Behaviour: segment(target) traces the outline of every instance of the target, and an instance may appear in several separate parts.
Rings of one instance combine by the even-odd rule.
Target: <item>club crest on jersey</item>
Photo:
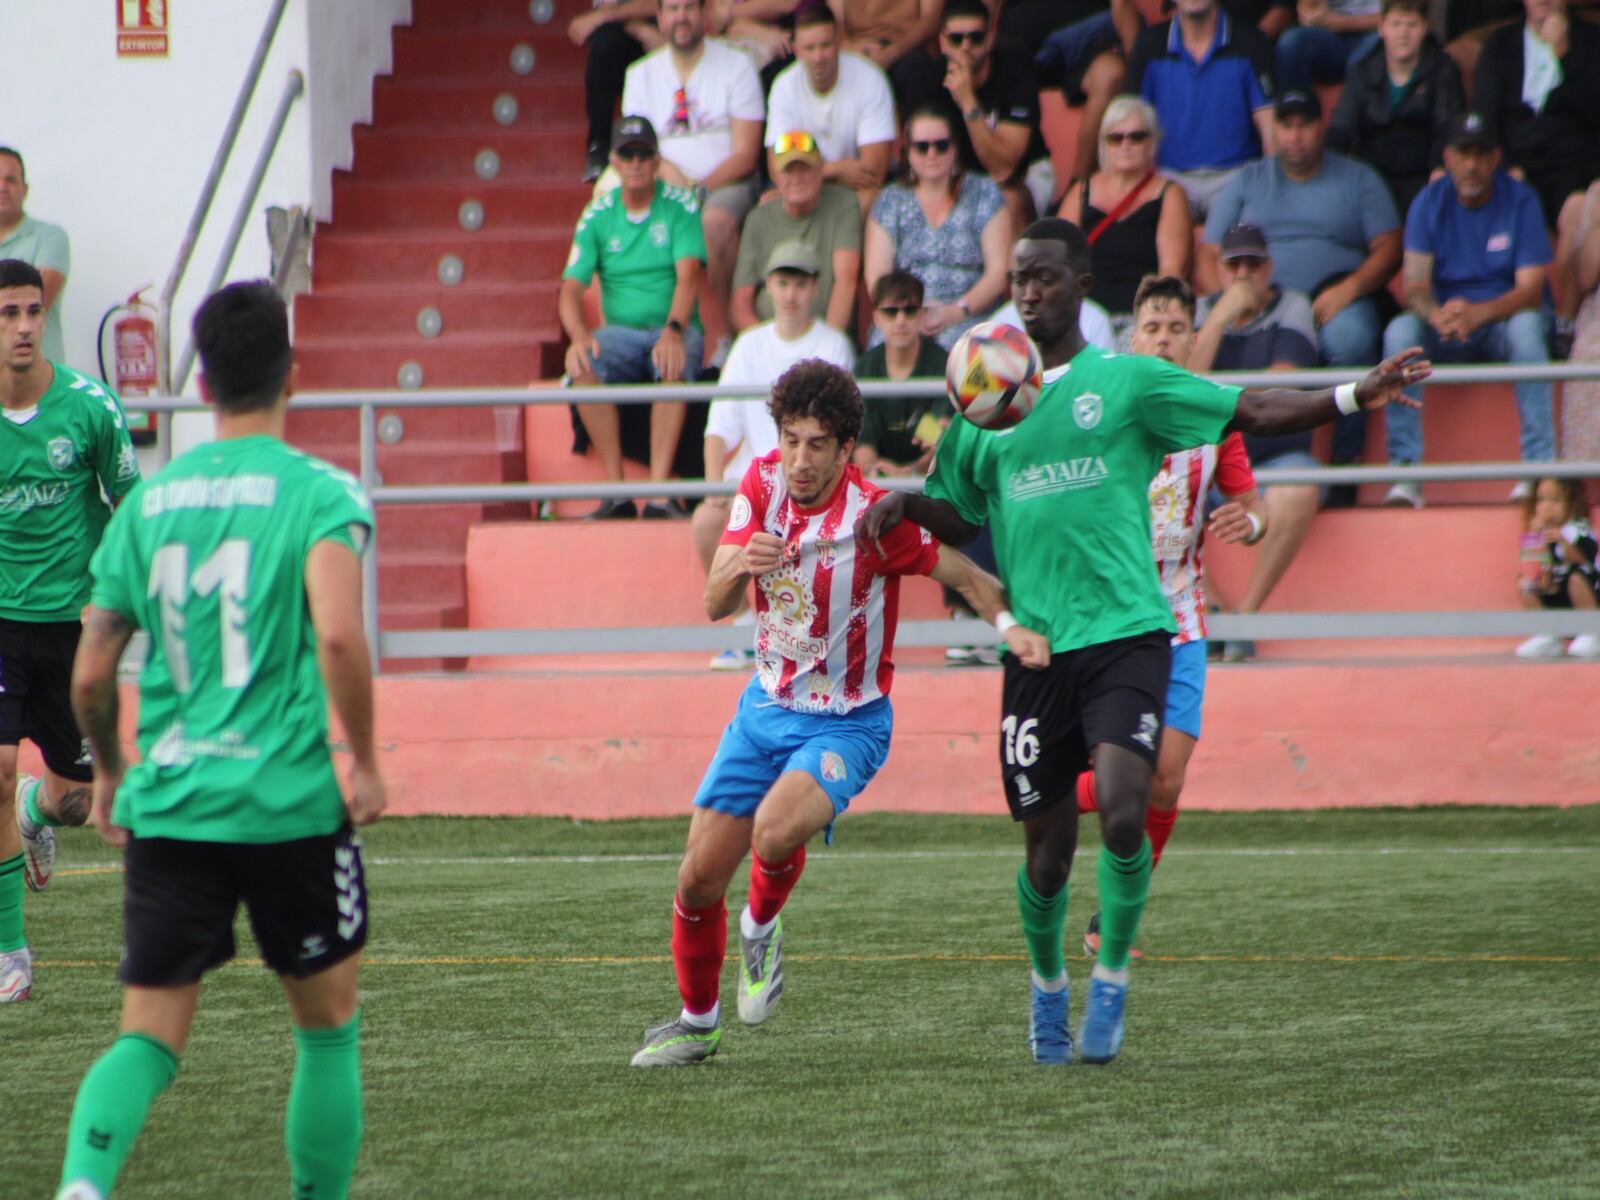
[[[1098,426],[1103,414],[1103,402],[1101,396],[1095,393],[1084,393],[1075,398],[1072,405],[1073,416],[1076,424],[1085,431]]]
[[[827,751],[821,755],[821,773],[824,781],[833,783],[842,782],[847,778],[847,768],[845,762],[837,752]]]
[[[830,540],[818,540],[815,544],[819,566],[824,569],[832,569],[836,560],[837,548],[836,543]]]
[[[650,226],[649,235],[652,244],[657,248],[664,248],[668,244],[669,234],[664,223],[657,221]]]
[[[47,455],[52,466],[58,470],[66,470],[72,467],[76,460],[76,449],[70,438],[54,438],[47,443]]]

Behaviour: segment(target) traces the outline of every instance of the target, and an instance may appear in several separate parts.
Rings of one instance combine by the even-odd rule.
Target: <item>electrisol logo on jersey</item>
[[[826,658],[828,650],[827,638],[807,636],[817,611],[807,584],[796,574],[779,571],[760,577],[760,585],[768,603],[760,619],[770,639],[770,643],[780,654],[797,662]]]

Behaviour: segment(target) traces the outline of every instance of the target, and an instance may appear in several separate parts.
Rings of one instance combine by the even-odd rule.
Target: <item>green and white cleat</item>
[[[646,1030],[643,1044],[631,1060],[630,1065],[636,1067],[679,1066],[695,1065],[715,1055],[721,1038],[721,1024],[705,1029],[690,1025],[679,1017],[662,1025]]]
[[[21,797],[24,788],[33,783],[35,778],[19,773],[14,799],[19,835],[22,840],[24,856],[24,880],[28,889],[34,892],[41,892],[49,882],[53,872],[57,851],[55,831],[47,826],[38,826],[32,838],[24,832],[25,815]]]
[[[783,989],[782,943],[782,921],[778,916],[768,936],[758,939],[746,938],[741,931],[741,958],[737,1005],[738,1015],[743,1023],[753,1026],[763,1023],[777,1008]]]

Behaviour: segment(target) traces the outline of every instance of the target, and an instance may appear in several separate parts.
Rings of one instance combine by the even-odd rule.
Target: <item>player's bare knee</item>
[[[1159,770],[1152,781],[1147,801],[1148,808],[1164,811],[1169,811],[1176,806],[1185,782],[1186,771],[1184,767],[1167,767]]]
[[[677,896],[685,908],[700,909],[714,904],[725,895],[728,881],[714,876],[695,855],[686,855],[679,868],[677,883]]]
[[[1140,805],[1126,804],[1109,809],[1102,800],[1101,819],[1102,840],[1113,855],[1123,858],[1130,857],[1137,852],[1144,835],[1144,814]]]

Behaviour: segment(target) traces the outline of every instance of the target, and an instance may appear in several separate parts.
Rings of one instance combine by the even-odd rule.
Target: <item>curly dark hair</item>
[[[780,431],[787,422],[814,417],[842,444],[858,438],[864,410],[862,398],[853,376],[847,371],[823,360],[814,358],[803,360],[784,372],[774,384],[768,403],[769,412]]]

